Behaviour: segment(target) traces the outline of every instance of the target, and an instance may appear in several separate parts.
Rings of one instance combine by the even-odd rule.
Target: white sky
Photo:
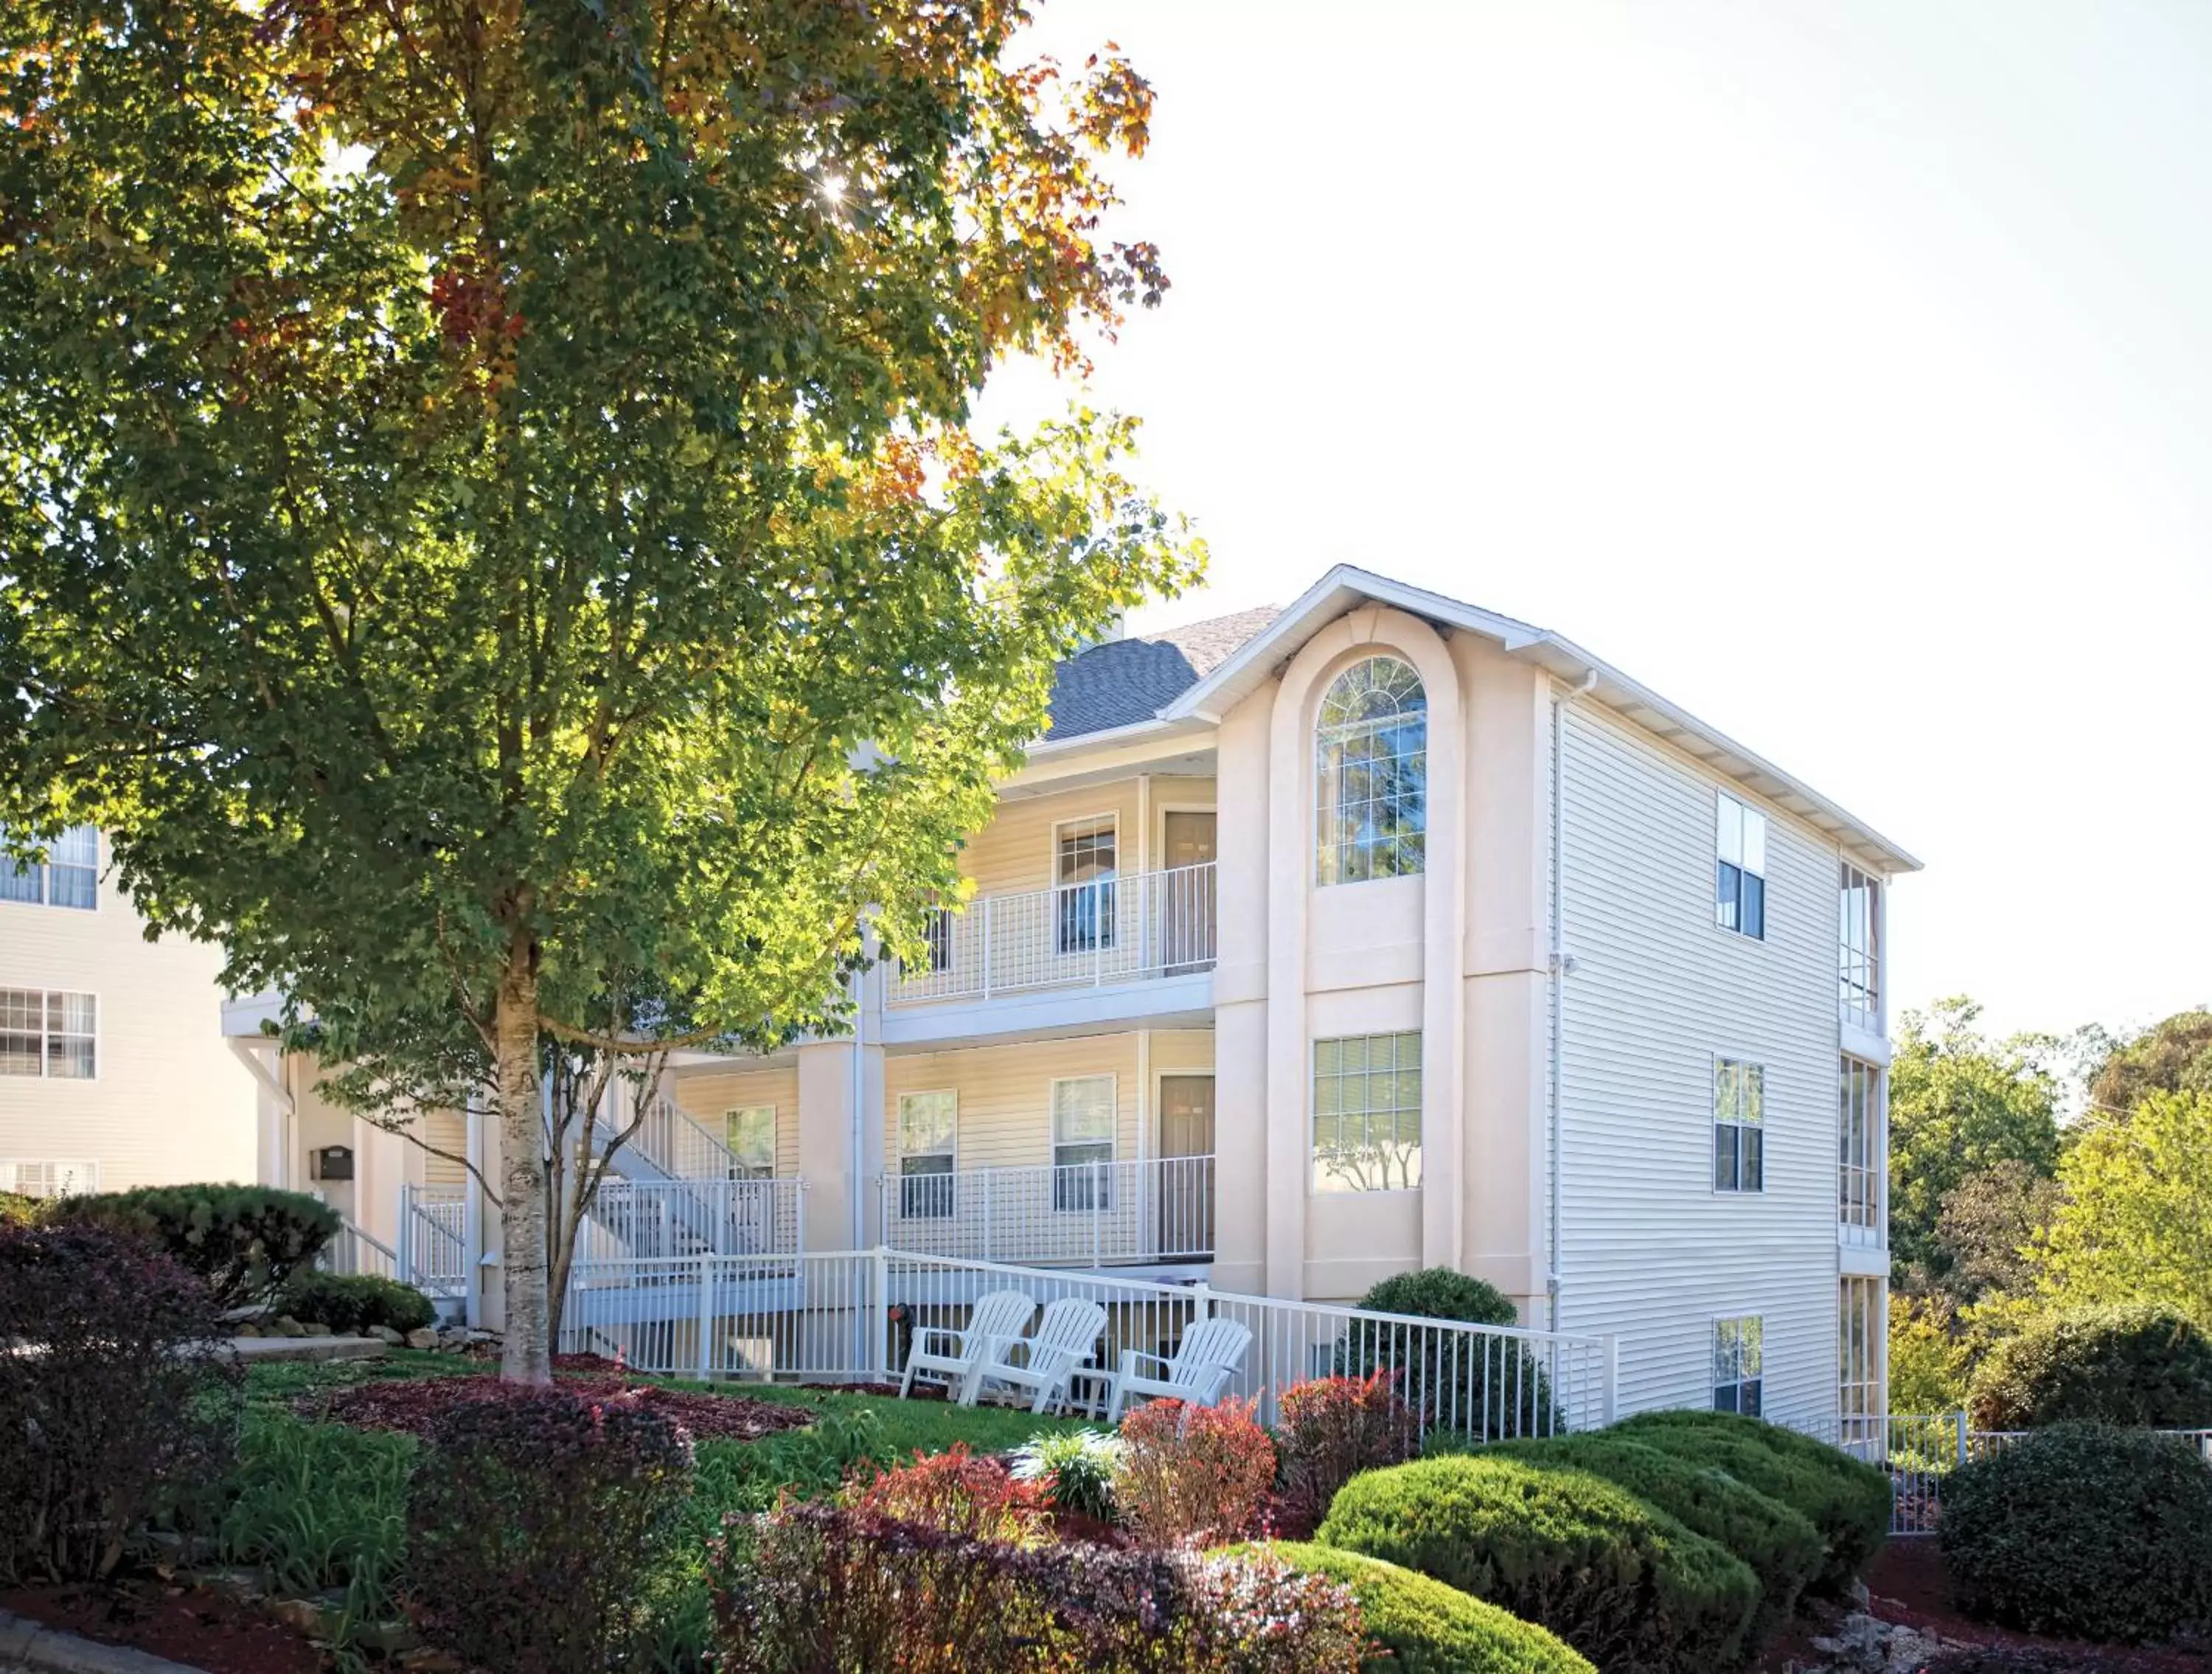
[[[1137,630],[1295,596],[1332,562],[1349,560],[1562,631],[1797,774],[1923,858],[1892,900],[1893,1002],[1971,992],[1998,1029],[2133,1024],[2212,998],[2212,5],[1901,0],[1416,4],[1048,0],[1037,36],[1066,58],[1115,39],[1158,88],[1152,150],[1125,179],[1127,232],[1160,243],[1175,289],[1102,355],[1091,399],[1146,418],[1143,475],[1210,540],[1210,586],[1134,618]],[[985,417],[1022,419],[1063,404],[1041,371],[1014,367],[995,384]]]

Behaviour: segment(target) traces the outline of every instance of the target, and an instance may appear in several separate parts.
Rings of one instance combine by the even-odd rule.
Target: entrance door
[[[1162,965],[1170,975],[1206,968],[1215,961],[1215,874],[1217,815],[1212,812],[1171,812],[1164,816],[1166,875],[1159,881],[1164,893],[1161,900]]]
[[[1211,1255],[1214,1239],[1214,1077],[1211,1074],[1165,1074],[1160,1080],[1157,1209],[1158,1254],[1164,1258]]]

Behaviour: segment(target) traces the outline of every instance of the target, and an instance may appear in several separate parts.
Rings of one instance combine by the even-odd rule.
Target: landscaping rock
[[[260,1338],[264,1333],[260,1325],[251,1323],[240,1323],[232,1327],[232,1335],[238,1337],[251,1338]]]
[[[406,1332],[404,1341],[407,1348],[421,1350],[434,1349],[440,1347],[439,1334],[433,1328],[422,1327]]]
[[[319,1321],[307,1323],[302,1329],[302,1335],[310,1337],[327,1337],[333,1335],[332,1328],[327,1324]]]
[[[287,1338],[299,1338],[307,1335],[306,1328],[297,1320],[288,1315],[281,1315],[270,1324],[265,1334]]]
[[[405,1336],[395,1329],[381,1324],[376,1324],[368,1328],[368,1335],[391,1346],[401,1346],[405,1341]]]
[[[1900,1624],[1885,1622],[1862,1610],[1846,1616],[1833,1635],[1814,1640],[1813,1647],[1826,1660],[1806,1670],[1804,1674],[1914,1674],[1941,1652],[1956,1647],[1937,1636]]]

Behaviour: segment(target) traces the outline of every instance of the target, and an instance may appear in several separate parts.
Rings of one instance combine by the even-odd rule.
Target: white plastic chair
[[[1042,1415],[1066,1397],[1072,1374],[1091,1357],[1109,1317],[1098,1304],[1079,1298],[1064,1298],[1048,1304],[1033,1336],[1000,1339],[987,1348],[985,1358],[963,1403],[970,1405],[983,1388],[996,1382],[1011,1385],[1031,1391],[1031,1411]]]
[[[1036,1310],[1031,1296],[1016,1289],[983,1294],[974,1305],[965,1330],[929,1326],[915,1330],[899,1392],[902,1397],[908,1396],[918,1372],[941,1378],[951,1387],[950,1392],[968,1405],[974,1403],[976,1373],[999,1339],[1020,1336]]]
[[[1105,1417],[1116,1422],[1133,1397],[1173,1397],[1197,1406],[1212,1406],[1220,1398],[1232,1376],[1241,1369],[1251,1341],[1251,1330],[1234,1320],[1216,1317],[1197,1322],[1184,1334],[1172,1359],[1123,1348],[1115,1372],[1107,1383]],[[1144,1375],[1139,1368],[1146,1364],[1164,1369],[1164,1375]]]

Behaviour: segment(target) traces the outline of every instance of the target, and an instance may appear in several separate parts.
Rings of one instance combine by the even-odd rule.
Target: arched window
[[[1326,885],[1421,874],[1425,869],[1426,708],[1425,690],[1413,667],[1395,657],[1375,656],[1351,666],[1334,679],[1322,702],[1316,727],[1317,882]]]

